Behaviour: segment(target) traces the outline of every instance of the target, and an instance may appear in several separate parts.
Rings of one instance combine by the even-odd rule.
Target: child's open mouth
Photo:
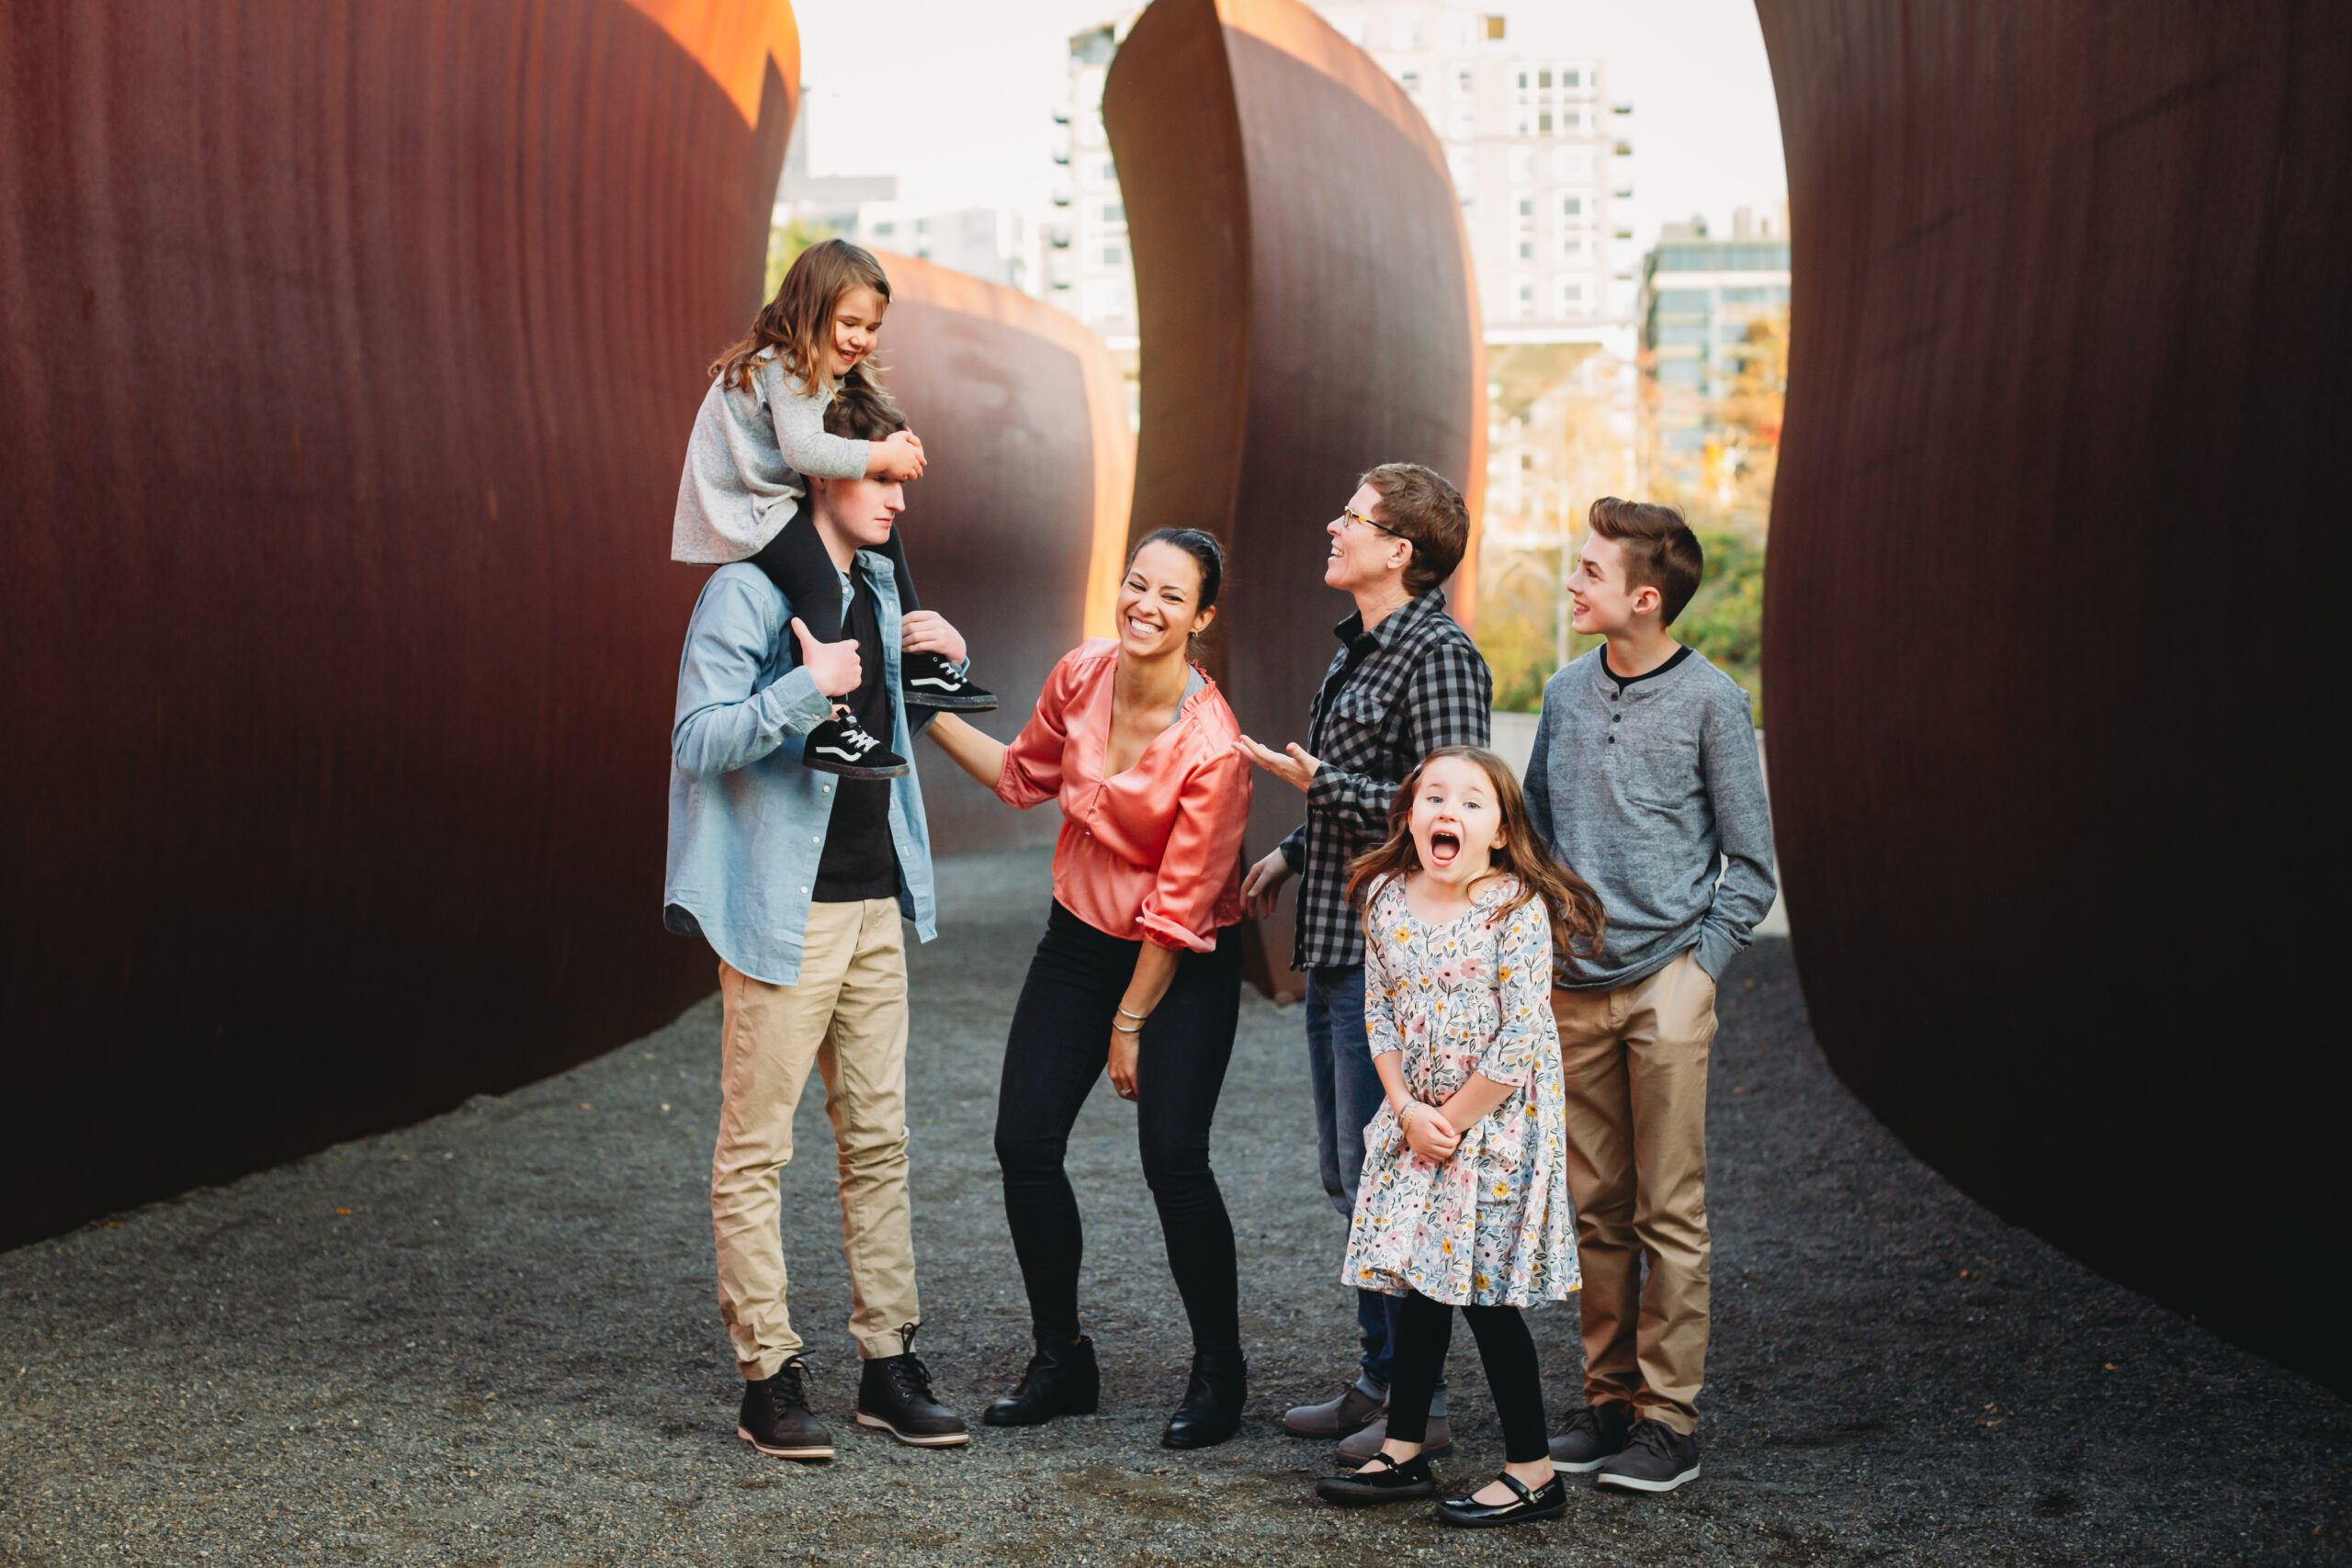
[[[1430,858],[1433,864],[1440,867],[1451,865],[1460,853],[1460,840],[1457,834],[1444,829],[1431,831],[1430,839]]]

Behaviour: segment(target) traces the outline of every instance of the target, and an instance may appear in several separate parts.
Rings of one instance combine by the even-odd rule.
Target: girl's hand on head
[[[967,656],[967,645],[961,634],[938,613],[925,610],[907,612],[902,620],[902,650],[909,653],[926,652],[939,653],[954,664],[964,664]]]
[[[910,481],[922,478],[926,462],[920,441],[910,432],[901,430],[870,447],[868,477],[895,482]]]

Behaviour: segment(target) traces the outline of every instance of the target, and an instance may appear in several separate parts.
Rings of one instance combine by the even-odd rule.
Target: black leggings
[[[1460,1310],[1470,1325],[1481,1356],[1496,1411],[1504,1429],[1507,1462],[1526,1464],[1549,1454],[1539,1368],[1532,1337],[1518,1307],[1464,1305]],[[1423,1442],[1429,1410],[1442,1369],[1450,1339],[1453,1308],[1414,1292],[1403,1298],[1393,1355],[1387,1433],[1401,1441]]]
[[[818,642],[836,642],[842,639],[842,597],[838,572],[806,504],[751,561],[769,576]],[[919,608],[898,529],[894,527],[886,545],[876,547],[891,560],[901,615]],[[792,665],[799,662],[798,640],[787,635],[784,639]]]
[[[1068,1343],[1080,1333],[1078,1294],[1083,1234],[1077,1201],[1064,1167],[1069,1135],[1085,1099],[1105,1072],[1112,1021],[1132,977],[1141,943],[1099,931],[1056,901],[1021,992],[1004,1057],[995,1137],[1011,1229],[1040,1343]],[[1139,1035],[1137,1122],[1142,1168],[1159,1211],[1170,1265],[1188,1314],[1196,1349],[1228,1350],[1238,1347],[1235,1235],[1210,1164],[1210,1128],[1237,1031],[1242,959],[1238,928],[1227,928],[1212,953],[1185,953],[1170,987]]]

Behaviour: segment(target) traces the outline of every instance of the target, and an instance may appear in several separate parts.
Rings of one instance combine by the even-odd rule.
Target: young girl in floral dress
[[[1476,1339],[1506,1441],[1506,1469],[1476,1493],[1437,1502],[1438,1517],[1451,1524],[1497,1527],[1555,1516],[1566,1510],[1566,1488],[1551,1469],[1535,1349],[1519,1308],[1567,1296],[1579,1283],[1565,1168],[1559,1045],[1549,1005],[1555,952],[1597,952],[1603,915],[1590,888],[1551,860],[1530,825],[1519,784],[1500,758],[1474,747],[1434,750],[1401,786],[1390,812],[1388,842],[1356,863],[1350,890],[1365,912],[1367,1033],[1388,1100],[1365,1131],[1367,1150],[1342,1282],[1405,1297],[1392,1375],[1386,1441],[1358,1472],[1317,1482],[1317,1494],[1334,1504],[1369,1504],[1434,1496],[1437,1485],[1420,1449],[1457,1305]]]

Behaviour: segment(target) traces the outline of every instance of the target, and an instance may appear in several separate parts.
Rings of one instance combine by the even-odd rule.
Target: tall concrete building
[[[772,222],[779,228],[796,220],[812,228],[847,234],[855,230],[861,209],[867,203],[895,201],[899,185],[895,175],[812,175],[809,169],[813,131],[810,94],[804,83],[798,95],[797,117],[776,192]]]
[[[848,236],[869,249],[910,255],[1033,295],[1037,294],[1034,233],[1027,220],[1011,209],[978,207],[942,212],[920,212],[896,201],[876,201],[861,205]]]
[[[1046,298],[1102,334],[1123,362],[1132,367],[1137,346],[1138,328],[1125,209],[1101,111],[1104,85],[1114,51],[1140,11],[1140,6],[1070,38],[1066,100],[1054,116],[1060,131],[1054,154],[1060,170],[1052,194],[1056,213],[1045,231],[1042,265]]]
[[[1652,474],[1693,488],[1708,479],[1710,448],[1721,444],[1711,410],[1728,389],[1753,321],[1786,310],[1791,297],[1790,246],[1783,214],[1778,223],[1742,209],[1736,212],[1730,238],[1712,237],[1702,218],[1664,226],[1658,244],[1645,257],[1638,305],[1641,349],[1651,394],[1644,400],[1644,457]]]

